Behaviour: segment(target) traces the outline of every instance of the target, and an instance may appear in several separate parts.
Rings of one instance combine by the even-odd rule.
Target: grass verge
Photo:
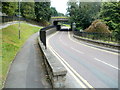
[[[21,30],[21,39],[18,39],[18,24],[16,24],[9,26],[8,27],[1,30],[0,29],[0,33],[2,37],[1,36],[0,40],[1,38],[0,45],[2,45],[0,49],[3,51],[1,52],[0,50],[0,67],[2,67],[2,70],[0,70],[1,71],[3,72],[0,73],[0,90],[3,86],[3,83],[7,76],[7,71],[8,73],[9,67],[10,65],[17,53],[28,38],[30,36],[34,33],[38,32],[40,28],[41,27],[37,27],[31,26],[25,23],[21,23],[20,27],[21,26],[20,32]]]

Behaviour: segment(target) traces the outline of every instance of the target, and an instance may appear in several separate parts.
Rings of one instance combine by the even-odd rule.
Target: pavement
[[[51,88],[51,85],[48,79],[48,77],[46,73],[45,67],[44,66],[41,52],[37,42],[37,38],[38,34],[37,32],[36,34],[32,35],[25,43],[21,49],[16,56],[12,64],[6,80],[4,88]]]
[[[12,22],[8,22],[0,24],[0,29],[6,28],[7,27],[11,25],[19,23],[19,21],[10,21]],[[39,27],[43,27],[42,26],[36,25],[31,24],[24,21],[20,21],[20,23],[26,23],[31,26]]]
[[[48,42],[49,44],[53,49],[67,64],[71,66],[73,70],[71,70],[76,72],[76,76],[80,76],[83,78],[81,79],[77,79],[77,80],[82,82],[85,85],[91,86],[95,88],[118,88],[118,72],[120,69],[119,67],[118,69],[118,53],[113,52],[98,48],[89,45],[85,42],[80,40],[78,40],[72,37],[72,33],[70,32],[65,31],[61,31],[56,33],[49,38]],[[81,87],[83,88],[82,85]]]

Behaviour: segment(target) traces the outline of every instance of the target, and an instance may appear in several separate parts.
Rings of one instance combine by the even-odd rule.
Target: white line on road
[[[72,47],[69,47],[72,49],[77,52],[81,54],[85,54],[84,53]]]
[[[94,57],[95,60],[107,65],[115,69],[120,70],[119,68],[107,63],[99,59],[95,58]]]
[[[58,33],[56,33],[52,35],[47,39],[48,47],[51,51],[58,59],[64,66],[69,72],[70,74],[71,72],[71,74],[75,79],[82,87],[83,88],[88,88],[86,87],[93,88],[82,76],[79,76],[81,75],[77,73],[65,60],[52,48],[48,41],[50,41],[48,40],[56,34]],[[87,86],[88,87],[85,86],[86,84]],[[82,81],[82,82],[81,83],[81,81]],[[84,82],[84,83],[83,84],[83,82]],[[84,86],[84,84],[85,84],[85,85]]]

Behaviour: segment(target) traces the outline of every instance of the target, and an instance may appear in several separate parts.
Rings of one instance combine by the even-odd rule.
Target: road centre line
[[[77,52],[81,54],[85,54],[84,53],[72,47],[69,47],[72,49]]]
[[[95,49],[101,51],[109,53],[116,55],[118,55],[118,53],[116,53],[104,50],[94,47],[81,43],[76,41],[71,38],[70,33],[68,30],[68,38],[72,41],[81,45]]]
[[[82,86],[82,88],[87,88],[87,87],[95,89],[81,76],[50,46],[49,42],[48,42],[50,38],[53,37],[54,35],[57,34],[58,32],[53,34],[53,35],[52,35],[47,39],[48,46],[52,53],[59,59],[59,60],[64,65],[64,67],[66,67],[67,70],[69,71],[69,73],[71,73],[71,74],[79,84]],[[81,81],[83,81],[81,82]],[[86,87],[86,86],[88,86]]]
[[[115,69],[120,70],[119,68],[107,63],[99,59],[95,58],[93,59],[97,61],[98,61],[111,67]]]

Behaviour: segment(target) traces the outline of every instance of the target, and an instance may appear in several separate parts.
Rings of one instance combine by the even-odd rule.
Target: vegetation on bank
[[[120,41],[120,16],[119,12],[120,8],[120,1],[118,2],[79,2],[78,4],[77,0],[75,1],[77,2],[69,2],[68,5],[67,13],[70,18],[70,23],[74,23],[75,21],[76,25],[76,29],[79,30],[81,30],[82,28],[83,32],[87,29],[87,31],[93,32],[93,34],[95,30],[93,30],[94,28],[92,23],[96,23],[94,22],[99,19],[103,23],[105,24],[101,26],[101,29],[98,28],[96,31],[99,33],[99,32],[104,33],[105,33],[104,29],[105,29],[107,24],[108,28],[109,29],[106,31],[110,32],[108,30],[110,30],[110,31],[115,38]],[[72,0],[68,0],[70,1]],[[88,30],[89,29],[91,30]]]
[[[1,35],[2,33],[2,60],[0,60],[0,67],[2,67],[2,73],[0,73],[0,82],[1,80],[0,84],[0,88],[1,88],[3,84],[2,84],[6,78],[8,70],[9,70],[9,67],[11,63],[15,57],[17,53],[23,45],[24,43],[28,38],[29,37],[34,33],[38,32],[40,29],[40,27],[32,26],[29,25],[25,23],[21,23],[20,27],[21,26],[20,32],[21,30],[21,39],[18,39],[18,26],[20,25],[16,24],[9,26],[8,27],[1,30],[0,31],[2,31]]]

